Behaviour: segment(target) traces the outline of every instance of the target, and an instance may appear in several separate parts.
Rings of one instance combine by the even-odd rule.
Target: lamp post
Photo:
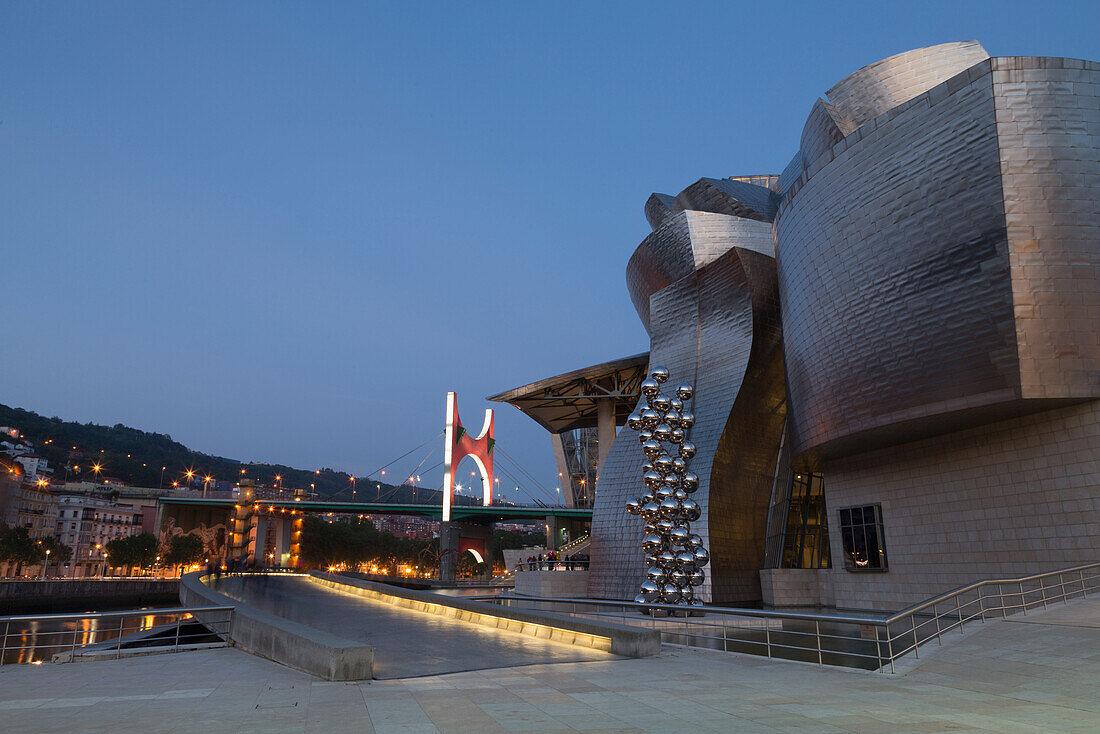
[[[48,548],[45,551],[45,560],[42,573],[42,578],[46,578],[49,561],[49,556],[52,550]]]

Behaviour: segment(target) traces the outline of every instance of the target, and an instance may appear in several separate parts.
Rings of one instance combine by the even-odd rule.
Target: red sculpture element
[[[492,501],[494,431],[494,412],[491,408],[485,411],[484,425],[480,434],[475,438],[470,435],[462,425],[457,410],[457,398],[455,392],[447,392],[446,425],[444,451],[443,522],[450,521],[455,478],[454,471],[465,457],[470,456],[477,465],[480,473],[483,487],[483,505],[489,506]]]

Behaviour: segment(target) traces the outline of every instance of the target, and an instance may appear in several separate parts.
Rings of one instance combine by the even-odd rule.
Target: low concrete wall
[[[359,680],[372,678],[374,648],[258,610],[211,589],[204,584],[199,572],[184,575],[179,586],[179,598],[185,606],[235,606],[229,636],[233,644],[249,652],[329,680]]]
[[[0,614],[27,612],[62,612],[77,606],[85,610],[91,607],[130,605],[138,606],[150,604],[173,602],[178,595],[179,579],[137,578],[101,579],[95,578],[73,579],[9,580],[0,581]]]
[[[586,620],[558,614],[512,609],[488,603],[393,587],[383,584],[313,570],[310,575],[315,582],[331,588],[401,607],[555,641],[605,650],[614,654],[632,657],[644,657],[657,654],[661,648],[660,635],[657,631],[593,620]]]
[[[587,596],[587,589],[588,571],[542,570],[529,571],[529,570],[515,572],[515,592],[522,595],[567,598],[583,598]]]
[[[830,607],[835,606],[835,598],[830,581],[829,569],[760,569],[760,579],[763,605],[777,607],[800,606],[821,606]]]

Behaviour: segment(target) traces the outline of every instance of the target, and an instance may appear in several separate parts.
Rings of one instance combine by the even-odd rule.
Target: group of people
[[[536,556],[529,556],[526,562],[526,570],[553,570],[561,568],[568,571],[577,570],[584,570],[588,569],[589,558],[587,554],[572,554],[562,558],[558,551],[552,551]],[[524,564],[522,560],[517,566],[518,571],[524,570]]]

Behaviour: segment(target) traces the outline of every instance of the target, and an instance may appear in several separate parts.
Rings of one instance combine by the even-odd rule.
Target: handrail
[[[919,659],[921,646],[935,638],[942,646],[944,634],[956,629],[964,633],[967,624],[986,621],[987,617],[1003,618],[1055,602],[1068,603],[1071,598],[1084,598],[1100,589],[1100,570],[1100,561],[1016,578],[990,579],[967,584],[891,614],[845,614],[754,609],[714,606],[685,608],[681,605],[598,599],[545,597],[516,594],[471,597],[475,600],[499,604],[525,603],[570,608],[563,613],[575,615],[605,614],[608,609],[617,610],[623,622],[658,627],[667,643],[787,658],[812,662],[845,665],[895,672],[895,662],[911,653]],[[763,620],[751,624],[735,621],[735,617]],[[983,594],[983,588],[996,587],[995,591]],[[947,603],[949,609],[937,609]]]
[[[1096,562],[1054,571],[1041,573],[1023,577],[1002,579],[983,580],[962,586],[902,610],[884,620],[888,623],[892,623],[944,602],[951,598],[984,586],[1023,583],[1053,576],[1061,575],[1100,567],[1100,562]]]
[[[229,635],[235,610],[233,605],[208,605],[202,606],[126,610],[107,612],[35,615],[13,615],[0,617],[0,666],[13,663],[68,662],[83,656],[119,658],[129,653],[131,644],[140,648],[139,653],[145,654],[151,651],[166,652],[231,645]]]
[[[887,619],[883,617],[833,614],[712,606],[700,607],[700,611],[730,615],[810,621],[819,621],[861,624],[883,624]],[[582,604],[596,606],[637,608],[641,611],[652,609],[673,612],[685,612],[685,606],[656,603],[641,603],[637,602],[565,597],[545,597],[517,594],[512,594],[505,596],[497,595],[471,598],[475,600],[492,600],[511,599]]]
[[[85,619],[100,619],[148,615],[157,616],[179,614],[188,614],[208,612],[231,611],[236,607],[226,606],[185,607],[171,608],[157,608],[107,612],[80,613],[39,615],[20,615],[0,616],[0,623],[7,622],[22,622],[63,621]]]

